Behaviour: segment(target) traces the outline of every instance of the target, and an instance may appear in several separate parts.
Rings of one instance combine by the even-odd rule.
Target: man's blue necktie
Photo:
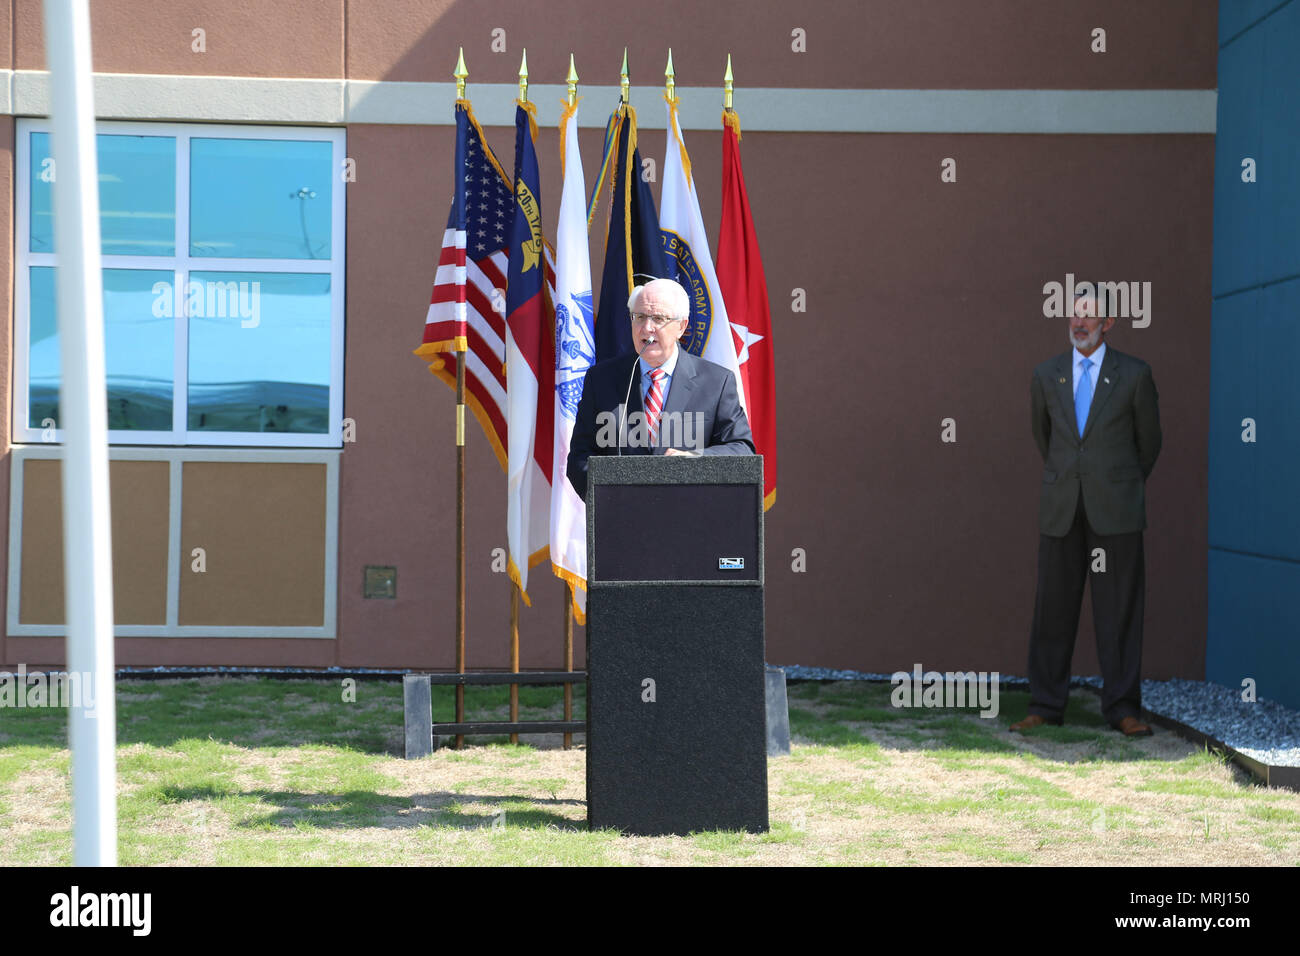
[[[1090,374],[1091,361],[1085,358],[1081,364],[1081,374],[1079,384],[1075,394],[1075,410],[1079,435],[1082,437],[1087,420],[1093,393],[1093,385]]]

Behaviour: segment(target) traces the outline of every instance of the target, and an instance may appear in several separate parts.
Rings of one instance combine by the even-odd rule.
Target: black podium
[[[768,830],[764,653],[762,459],[756,456],[669,457],[638,455],[592,457],[588,464],[587,751],[588,826],[614,828],[633,835],[679,834],[719,829],[761,832]]]

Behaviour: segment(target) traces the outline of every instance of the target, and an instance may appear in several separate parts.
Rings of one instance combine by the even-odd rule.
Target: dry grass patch
[[[769,834],[710,833],[645,839],[586,830],[585,749],[561,750],[559,736],[437,752],[419,761],[402,760],[400,687],[361,683],[356,704],[341,702],[336,683],[212,680],[129,684],[120,695],[119,807],[121,859],[135,865],[387,865],[398,864],[755,865],[1293,865],[1300,861],[1300,793],[1260,788],[1229,765],[1168,733],[1130,742],[1103,725],[1093,695],[1077,694],[1065,726],[1023,736],[1005,731],[1024,705],[1005,693],[1001,717],[985,721],[970,711],[892,710],[887,686],[859,684],[791,685],[792,755],[769,760]],[[0,839],[19,862],[58,864],[70,861],[67,751],[55,721],[6,728],[16,742],[0,745]],[[485,697],[478,713],[501,716],[499,700]],[[532,688],[531,707],[543,708],[547,699]]]

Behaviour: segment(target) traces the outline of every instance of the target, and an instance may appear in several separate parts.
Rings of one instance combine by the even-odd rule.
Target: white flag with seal
[[[680,344],[690,353],[729,370],[734,374],[741,407],[746,407],[733,335],[721,294],[690,169],[690,162],[681,133],[675,100],[668,100],[668,131],[659,219],[664,245],[665,258],[670,268],[676,268],[675,279],[686,289],[691,303],[690,322]]]
[[[587,225],[587,198],[577,136],[577,103],[565,107],[561,120],[563,186],[557,226],[556,255],[555,317],[556,332],[555,413],[550,542],[553,572],[573,586],[575,619],[585,624],[586,590],[586,533],[585,504],[566,477],[566,466],[575,419],[586,373],[595,360],[593,299]]]

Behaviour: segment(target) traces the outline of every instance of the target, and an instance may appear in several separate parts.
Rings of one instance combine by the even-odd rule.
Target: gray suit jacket
[[[693,445],[704,455],[754,454],[755,450],[747,418],[739,403],[734,375],[727,369],[679,349],[676,368],[663,409],[664,419],[659,435],[659,444],[654,448],[635,442],[634,424],[643,413],[639,375],[633,371],[638,356],[632,352],[593,365],[586,374],[574,426],[566,468],[567,476],[580,497],[586,497],[588,458],[593,455],[663,454],[668,447],[687,448]],[[674,416],[696,415],[690,434],[667,426]],[[613,412],[619,428],[601,429],[597,418],[600,412]],[[618,413],[626,398],[626,409]]]
[[[1077,431],[1073,392],[1073,349],[1034,368],[1031,387],[1033,437],[1044,459],[1039,514],[1040,533],[1054,537],[1066,536],[1072,524],[1078,498],[1082,493],[1088,521],[1097,534],[1110,535],[1140,531],[1146,528],[1145,481],[1153,469],[1162,445],[1157,392],[1148,363],[1120,352],[1108,344],[1102,369],[1094,371],[1094,393],[1082,438]]]

